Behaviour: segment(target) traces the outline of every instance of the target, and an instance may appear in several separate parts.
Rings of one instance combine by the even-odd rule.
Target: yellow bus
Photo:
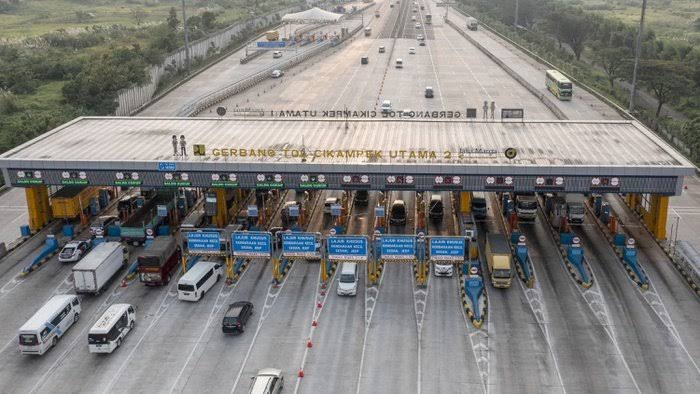
[[[546,88],[550,91],[561,100],[571,100],[572,96],[572,85],[571,81],[567,78],[560,72],[556,70],[546,70]]]

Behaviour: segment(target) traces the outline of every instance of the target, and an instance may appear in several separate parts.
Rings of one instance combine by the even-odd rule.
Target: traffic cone
[[[127,286],[126,280],[124,279],[123,278],[120,284],[120,288],[121,286],[122,288]]]
[[[317,303],[317,308],[320,308],[318,309],[322,308],[322,303],[320,302]]]
[[[312,326],[315,327],[317,326],[317,321],[315,320],[312,321]]]
[[[311,340],[307,340],[307,348],[312,348],[313,344],[312,346],[312,342]]]
[[[325,296],[325,291],[321,291],[320,295],[323,296]]]
[[[301,378],[305,377],[304,376],[304,373],[302,369],[300,369],[298,373],[298,377]]]

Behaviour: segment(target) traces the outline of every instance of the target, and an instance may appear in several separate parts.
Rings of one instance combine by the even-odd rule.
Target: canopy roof
[[[345,16],[342,14],[338,14],[323,10],[317,7],[315,7],[308,10],[300,12],[288,14],[282,17],[282,21],[289,22],[313,23],[324,22],[336,22]]]

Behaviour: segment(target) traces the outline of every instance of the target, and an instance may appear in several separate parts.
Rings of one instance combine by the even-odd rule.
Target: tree
[[[580,10],[577,12],[563,14],[560,26],[561,28],[562,40],[570,46],[577,60],[579,60],[584,48],[587,38],[591,35],[592,23],[590,23],[590,19]]]
[[[170,28],[172,30],[176,30],[179,26],[180,22],[177,16],[177,12],[175,7],[171,7],[169,11],[169,15],[167,19],[167,24]]]
[[[628,61],[631,53],[628,48],[618,48],[606,47],[596,51],[595,56],[596,62],[601,65],[608,78],[611,90],[614,88],[614,80],[618,77],[624,66]]]
[[[201,16],[202,24],[203,28],[208,31],[214,28],[215,28],[216,18],[216,14],[212,12],[208,11],[204,11]]]
[[[638,70],[639,81],[653,94],[658,101],[657,108],[655,114],[655,119],[658,119],[660,113],[663,105],[689,93],[690,91],[691,82],[688,77],[690,73],[688,69],[682,64],[673,61],[657,60],[645,60],[640,62]]]
[[[146,71],[146,64],[141,57],[141,54],[133,49],[125,48],[113,48],[110,52],[100,55],[96,55],[86,62],[83,70],[70,80],[62,89],[64,98],[71,104],[79,108],[83,108],[98,115],[111,115],[117,107],[117,95],[120,90],[147,82],[149,77]]]
[[[138,27],[139,25],[140,27],[141,23],[146,19],[147,13],[140,7],[130,8],[130,13],[132,17],[133,17]]]

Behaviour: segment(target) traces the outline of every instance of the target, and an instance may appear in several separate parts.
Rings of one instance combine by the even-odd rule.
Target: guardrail
[[[349,32],[349,34],[341,39],[335,44],[330,40],[325,41],[306,51],[280,63],[267,67],[260,71],[228,85],[221,89],[211,92],[206,93],[192,100],[181,108],[176,115],[182,117],[191,116],[195,116],[207,108],[245,90],[270,77],[271,72],[276,69],[285,70],[290,68],[316,55],[327,48],[340,44],[361,30],[363,26],[359,25]]]
[[[675,252],[670,255],[672,262],[676,267],[680,273],[686,280],[690,287],[700,296],[700,254],[689,244],[685,241],[678,241],[674,248]]]

